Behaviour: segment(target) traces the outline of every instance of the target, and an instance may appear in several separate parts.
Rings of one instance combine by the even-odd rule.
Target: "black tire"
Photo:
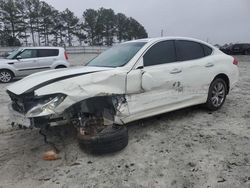
[[[113,125],[115,126],[110,126],[104,129],[103,131],[96,135],[91,137],[89,136],[81,135],[78,130],[78,133],[77,138],[80,146],[82,149],[87,150],[91,153],[96,154],[104,154],[119,151],[126,147],[128,143],[128,131],[126,127],[125,126],[121,126]]]
[[[62,65],[57,65],[59,66],[55,67],[55,69],[66,68],[66,66]]]
[[[208,96],[206,104],[205,104],[208,109],[212,111],[215,111],[221,108],[224,103],[226,99],[227,91],[228,89],[226,83],[223,79],[219,78],[216,78],[210,85],[209,89]],[[219,86],[224,87],[220,89],[216,95],[215,92],[216,94],[215,88],[220,88],[216,86]],[[218,98],[215,100],[213,99]]]
[[[4,70],[0,70],[0,82],[3,83],[8,83],[12,81],[14,76],[12,72],[8,70],[2,69]]]

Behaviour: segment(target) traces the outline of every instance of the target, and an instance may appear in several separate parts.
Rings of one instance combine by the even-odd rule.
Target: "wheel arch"
[[[67,68],[67,66],[60,64],[56,66],[55,69],[62,68]]]
[[[230,87],[230,82],[229,78],[226,74],[222,73],[221,73],[217,75],[216,75],[214,79],[213,80],[213,81],[218,78],[219,78],[223,79],[226,83],[227,89],[227,95],[229,93]]]
[[[102,111],[105,109],[109,109],[114,113],[116,113],[117,107],[117,106],[122,104],[125,100],[125,96],[123,95],[109,95],[105,96],[105,95],[103,96],[97,96],[88,98],[77,102],[71,105],[64,110],[64,113],[72,113],[76,114],[80,112],[89,113],[94,113]]]
[[[0,68],[0,71],[5,70],[6,70],[12,73],[13,77],[15,77],[15,73],[10,69],[6,68]]]

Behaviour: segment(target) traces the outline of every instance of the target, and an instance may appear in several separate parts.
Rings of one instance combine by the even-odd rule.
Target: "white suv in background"
[[[68,56],[64,48],[58,47],[21,47],[14,51],[5,59],[0,59],[0,82],[5,83],[9,82],[15,77],[22,77],[41,71],[52,69],[62,68],[66,68],[69,67]]]

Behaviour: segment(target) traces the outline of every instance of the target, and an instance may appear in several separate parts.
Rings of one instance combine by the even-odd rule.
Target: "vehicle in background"
[[[65,68],[69,67],[68,56],[64,48],[58,47],[21,47],[14,51],[8,56],[4,59],[0,59],[0,82],[5,83],[7,83],[11,81],[14,77],[17,78],[24,77],[33,73],[51,69],[64,68]]]
[[[76,67],[58,71],[54,70],[31,75],[7,87],[7,91],[12,101],[10,107],[13,124],[43,129],[47,127],[66,123],[75,126],[78,131],[78,139],[81,144],[95,153],[102,153],[120,150],[128,144],[128,135],[126,124],[133,121],[164,113],[194,105],[203,104],[210,110],[217,110],[222,107],[230,90],[234,87],[238,80],[239,73],[237,60],[230,56],[223,53],[215,47],[199,40],[179,37],[170,37],[166,38],[144,39],[122,43],[107,50],[82,67]]]
[[[250,44],[248,43],[240,43],[236,44],[230,45],[226,47],[221,47],[220,50],[229,55],[250,55]]]

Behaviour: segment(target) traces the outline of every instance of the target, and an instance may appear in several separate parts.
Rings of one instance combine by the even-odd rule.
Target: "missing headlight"
[[[63,102],[66,97],[66,95],[62,94],[55,94],[57,95],[47,96],[44,98],[42,98],[38,101],[40,101],[37,105],[28,111],[27,114],[28,117],[32,117],[40,115],[42,113],[48,113],[54,112],[54,110],[57,106]]]

